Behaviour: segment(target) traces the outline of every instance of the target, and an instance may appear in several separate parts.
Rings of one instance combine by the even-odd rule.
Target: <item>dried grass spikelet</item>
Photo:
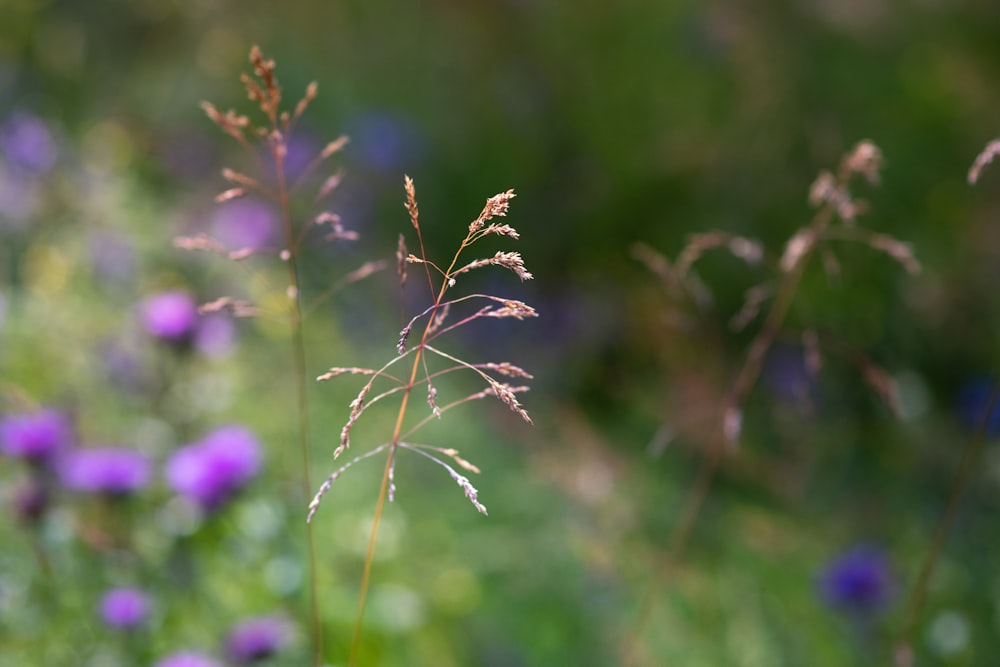
[[[486,222],[495,217],[503,217],[507,215],[510,200],[516,196],[513,190],[511,189],[503,193],[500,193],[489,198],[480,214],[469,226],[470,233],[474,233],[478,232],[482,229]],[[498,233],[518,238],[516,231],[506,225],[498,226],[494,225],[484,233]]]
[[[227,252],[225,247],[221,242],[206,234],[200,233],[194,236],[179,236],[174,238],[173,245],[178,248],[187,250],[210,251],[224,256]]]
[[[811,227],[805,227],[798,230],[788,241],[779,263],[781,270],[786,273],[791,272],[798,264],[801,259],[812,249],[815,244],[816,238],[816,230]]]
[[[503,304],[503,307],[488,310],[484,312],[484,316],[499,318],[505,318],[510,317],[519,320],[527,318],[537,317],[537,313],[534,308],[518,300],[506,299],[495,299]]]
[[[445,303],[437,310],[428,326],[427,331],[429,337],[439,331],[446,321],[450,313],[451,305],[450,303]]]
[[[757,264],[762,260],[764,252],[762,244],[756,240],[720,231],[691,234],[688,238],[688,242],[681,251],[673,267],[673,272],[679,280],[684,280],[691,270],[693,266],[707,251],[718,248],[727,248],[732,255],[751,265]]]
[[[878,185],[880,178],[880,170],[883,164],[883,157],[880,149],[871,141],[866,139],[859,142],[854,148],[844,159],[842,163],[843,180],[847,180],[852,174],[861,174],[870,185]]]
[[[874,249],[883,251],[900,264],[906,271],[912,275],[920,274],[922,268],[920,263],[914,255],[911,246],[890,236],[882,234],[874,234],[870,236],[869,245]]]
[[[274,73],[276,62],[272,59],[264,59],[259,46],[255,45],[250,49],[249,60],[253,67],[254,74],[260,82],[254,80],[251,76],[244,74],[241,79],[246,88],[249,99],[256,101],[260,106],[261,110],[270,117],[273,122],[277,119],[281,100],[281,89]]]
[[[519,252],[506,252],[498,251],[493,257],[475,260],[456,270],[450,274],[452,277],[482,267],[492,265],[504,267],[514,272],[522,281],[533,279],[533,275],[525,269],[523,259]]]
[[[213,301],[203,304],[198,307],[198,312],[202,314],[224,311],[229,313],[238,318],[255,317],[258,313],[258,309],[249,302],[244,300],[234,299],[230,297],[222,297]]]
[[[406,198],[404,205],[409,215],[411,223],[414,228],[419,229],[419,212],[416,200],[414,181],[408,176],[404,176],[404,187]]]
[[[521,405],[517,399],[517,392],[528,389],[525,387],[512,387],[508,384],[499,382],[491,378],[487,377],[490,387],[496,396],[514,412],[520,416],[528,423],[533,423],[527,412]]]
[[[222,113],[215,106],[209,102],[203,101],[200,105],[210,120],[221,128],[226,133],[242,143],[246,142],[245,131],[251,127],[249,119],[247,116],[239,114],[232,110]]]
[[[342,429],[340,439],[340,445],[334,450],[333,458],[337,459],[343,451],[349,447],[350,443],[350,432],[356,422],[364,410],[365,400],[373,385],[370,382],[365,384],[357,396],[350,404],[350,414],[348,419]]]
[[[774,294],[774,287],[769,283],[757,285],[746,290],[742,307],[730,320],[730,327],[735,331],[741,331],[751,322],[757,317],[760,312],[761,306]]]
[[[971,184],[977,184],[982,171],[1000,152],[1000,139],[996,139],[989,143],[979,155],[975,159],[968,173],[968,182]]]

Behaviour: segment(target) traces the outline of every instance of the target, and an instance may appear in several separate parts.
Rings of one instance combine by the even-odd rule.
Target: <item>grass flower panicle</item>
[[[484,294],[473,294],[447,299],[448,292],[457,285],[456,276],[487,266],[499,266],[513,270],[522,280],[532,279],[519,253],[498,251],[492,257],[471,261],[457,268],[461,254],[472,244],[490,234],[520,238],[511,225],[486,224],[495,217],[506,216],[515,191],[509,190],[488,199],[481,213],[469,226],[467,235],[445,269],[424,257],[405,252],[406,243],[401,237],[397,256],[401,258],[399,272],[401,286],[405,280],[404,263],[424,265],[435,301],[405,324],[396,343],[396,356],[378,370],[352,367],[335,367],[316,378],[325,381],[344,374],[362,374],[370,377],[351,402],[349,415],[341,431],[340,441],[333,454],[335,460],[349,447],[351,430],[369,406],[394,394],[403,393],[403,401],[396,432],[387,447],[411,448],[400,440],[407,399],[415,385],[426,384],[427,403],[433,417],[439,417],[453,405],[441,407],[438,403],[439,390],[433,379],[464,368],[480,375],[487,385],[487,390],[466,397],[463,401],[493,395],[530,424],[531,419],[516,395],[528,388],[498,381],[491,373],[510,377],[531,378],[529,373],[508,362],[467,363],[429,344],[446,333],[481,317],[509,317],[520,320],[538,315],[534,309],[521,301]],[[423,242],[420,234],[419,213],[413,181],[408,176],[403,183],[406,196],[404,204],[422,250]],[[331,473],[309,505],[308,521],[312,519],[331,482],[363,456]],[[453,307],[484,300],[500,306],[486,305],[447,326],[446,321]],[[390,368],[412,354],[413,364],[409,382],[390,372]],[[443,463],[477,508],[484,511],[471,484]],[[408,349],[407,345],[414,327],[424,321],[424,331],[419,343]],[[432,372],[427,360],[428,355],[452,364]],[[392,387],[370,397],[379,379],[390,381]],[[441,280],[435,287],[431,267]],[[422,421],[406,432],[410,434],[426,422]]]
[[[485,515],[487,510],[472,482],[442,457],[450,457],[458,467],[478,474],[478,468],[459,456],[457,450],[411,443],[409,438],[431,419],[440,419],[448,410],[473,400],[494,396],[530,424],[531,419],[517,397],[528,388],[501,381],[498,377],[531,378],[525,370],[507,362],[470,363],[446,352],[437,345],[438,340],[458,328],[483,317],[523,319],[537,316],[536,310],[521,301],[487,294],[476,293],[452,296],[461,276],[474,270],[495,266],[511,270],[523,281],[534,277],[525,269],[523,259],[518,252],[498,251],[491,256],[462,262],[463,255],[473,244],[490,235],[516,239],[520,236],[511,225],[492,222],[495,218],[506,216],[515,193],[509,190],[489,198],[480,213],[469,225],[466,235],[447,264],[434,263],[427,257],[420,223],[414,181],[404,177],[404,206],[416,235],[417,253],[408,252],[406,240],[401,236],[397,245],[397,267],[400,289],[406,284],[406,265],[423,266],[432,303],[404,324],[395,343],[395,355],[380,368],[334,367],[317,379],[327,380],[346,374],[368,376],[367,380],[349,405],[349,413],[332,456],[336,459],[350,447],[352,429],[370,407],[391,397],[398,396],[400,403],[392,433],[387,440],[335,469],[319,487],[308,507],[307,522],[312,521],[324,496],[329,492],[334,481],[350,467],[377,454],[387,453],[362,579],[349,664],[355,664],[378,527],[385,500],[395,500],[395,463],[398,450],[413,452],[444,468],[476,510]],[[458,371],[467,371],[478,375],[486,385],[485,389],[442,405],[438,379]],[[409,400],[414,390],[422,385],[429,413],[407,424]],[[405,361],[408,369],[399,373],[394,368]]]
[[[862,140],[842,158],[835,171],[822,170],[809,189],[808,203],[817,209],[810,222],[793,232],[778,255],[776,276],[770,281],[748,288],[743,306],[729,321],[734,330],[744,329],[759,319],[760,324],[723,399],[713,436],[706,444],[700,470],[683,503],[663,557],[668,562],[679,559],[722,461],[738,447],[744,429],[744,404],[759,380],[769,355],[784,328],[808,263],[816,256],[831,279],[839,275],[840,265],[833,247],[835,241],[855,241],[889,256],[911,275],[921,269],[908,244],[886,235],[875,233],[858,225],[858,218],[867,211],[867,203],[854,197],[849,187],[858,176],[871,185],[877,184],[883,160],[881,150],[869,140]],[[693,234],[674,262],[646,245],[636,245],[633,253],[659,280],[672,303],[670,320],[688,323],[703,318],[710,300],[707,287],[695,274],[695,265],[708,249],[725,249],[733,256],[750,264],[760,263],[765,254],[761,242],[721,232]],[[822,349],[839,354],[856,366],[862,379],[895,415],[899,416],[899,397],[891,375],[864,355],[838,340],[807,328],[801,336],[807,368],[819,371]],[[665,582],[661,580],[646,593],[638,621],[627,637],[622,652],[622,664],[632,664],[637,654],[635,641],[649,621],[657,591]],[[685,301],[699,317],[691,318],[680,312]],[[660,426],[659,432],[672,432],[670,422]]]

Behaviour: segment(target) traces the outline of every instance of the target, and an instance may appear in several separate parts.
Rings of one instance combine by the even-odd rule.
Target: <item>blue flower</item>
[[[166,479],[174,491],[195,501],[205,509],[213,510],[218,508],[243,487],[258,473],[260,465],[260,446],[255,436],[247,429],[237,426],[230,426],[217,429],[200,441],[179,449],[168,461],[166,467]]]
[[[144,487],[149,481],[151,474],[151,464],[148,458],[139,452],[122,448],[91,448],[77,450],[67,453],[60,462],[60,474],[64,485],[73,490],[119,496],[134,492]]]
[[[884,609],[891,599],[894,585],[893,577],[888,557],[881,549],[867,545],[862,545],[853,548],[834,559],[827,567],[820,577],[819,588],[822,598],[831,606],[852,613],[867,615]]]
[[[966,428],[975,431],[982,427],[989,408],[994,382],[989,378],[981,377],[970,380],[959,390],[957,398],[957,408],[961,421]],[[1000,403],[997,404],[986,424],[986,434],[993,435],[1000,433]]]

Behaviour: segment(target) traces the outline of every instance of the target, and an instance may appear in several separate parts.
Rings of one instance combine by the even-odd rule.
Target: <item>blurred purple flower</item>
[[[220,663],[209,657],[201,653],[189,651],[182,651],[170,655],[156,662],[154,667],[220,667]]]
[[[0,229],[18,230],[26,228],[40,208],[43,200],[42,191],[37,180],[24,173],[0,168]]]
[[[980,377],[966,382],[958,392],[957,401],[957,411],[964,426],[971,430],[978,430],[983,424],[986,418],[992,396],[993,382],[990,378]],[[1000,433],[1000,403],[997,404],[986,424],[986,434],[993,435]]]
[[[48,172],[55,164],[57,157],[56,145],[50,132],[46,125],[39,117],[24,111],[15,111],[6,118],[0,126],[0,150],[7,162],[21,169],[39,174]]]
[[[885,607],[892,597],[894,584],[893,577],[888,557],[881,549],[866,545],[860,545],[844,553],[829,563],[819,580],[819,593],[826,603],[832,606],[855,614],[866,615],[879,611]]]
[[[89,249],[95,275],[108,283],[125,283],[131,280],[135,272],[135,259],[132,245],[125,236],[107,231],[97,231],[89,237]]]
[[[58,452],[71,444],[72,436],[69,424],[62,414],[49,408],[32,413],[11,415],[0,419],[0,450],[12,457],[27,459],[34,462],[50,461]]]
[[[235,339],[235,328],[230,318],[219,314],[210,314],[202,318],[195,335],[195,346],[200,353],[209,357],[216,357],[223,356],[231,350]]]
[[[244,620],[233,627],[227,637],[226,642],[226,655],[234,662],[238,664],[249,664],[270,657],[287,644],[290,638],[290,628],[287,622],[281,618],[265,616]]]
[[[171,291],[162,293],[147,299],[142,306],[142,319],[148,333],[155,337],[171,342],[185,342],[193,336],[198,323],[198,313],[196,303],[188,293],[181,291]]]
[[[174,132],[163,136],[156,150],[159,161],[168,175],[175,179],[196,183],[217,172],[219,142],[213,141],[208,135],[189,127],[183,127]]]
[[[146,621],[149,611],[149,599],[143,591],[133,588],[119,588],[111,590],[104,595],[99,604],[99,612],[102,619],[109,627],[120,629],[130,629],[140,626]]]
[[[348,133],[351,137],[352,153],[357,155],[362,164],[377,171],[394,172],[399,169],[402,163],[412,160],[415,154],[419,152],[417,133],[409,119],[386,112],[375,111],[359,117],[352,123]]]
[[[126,495],[143,487],[148,483],[151,473],[151,463],[147,457],[137,451],[121,448],[93,448],[76,450],[67,454],[60,462],[60,470],[62,481],[68,488],[80,491],[116,495]]]
[[[12,493],[12,503],[15,516],[25,523],[31,523],[43,517],[50,505],[50,496],[47,486],[38,479],[33,479],[17,487]]]
[[[771,348],[765,360],[763,375],[767,386],[779,397],[786,400],[803,404],[808,404],[814,385],[814,380],[809,371],[803,351],[799,348],[788,345],[777,344]]]
[[[300,128],[289,136],[286,158],[284,162],[287,181],[292,182],[302,174],[312,161],[316,159],[326,144],[321,144],[315,135]]]
[[[226,426],[213,431],[200,441],[179,449],[168,461],[166,467],[166,479],[176,493],[194,500],[204,508],[210,510],[217,509],[258,473],[260,465],[260,446],[255,436],[247,429],[237,426]]]
[[[211,223],[211,234],[228,248],[235,250],[246,248],[260,249],[276,246],[279,229],[279,222],[274,209],[264,202],[253,198],[241,198],[226,202],[218,206]]]

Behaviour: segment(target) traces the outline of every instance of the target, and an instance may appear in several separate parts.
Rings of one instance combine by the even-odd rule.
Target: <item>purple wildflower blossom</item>
[[[49,130],[41,119],[30,113],[22,111],[16,111],[5,119],[0,129],[0,151],[9,163],[23,170],[40,174],[50,171],[58,158],[55,143]]]
[[[255,436],[248,430],[238,426],[230,426],[217,429],[200,441],[179,449],[167,462],[166,475],[168,483],[178,494],[193,499],[206,509],[217,509],[257,474],[260,466],[260,446]]]
[[[185,342],[193,336],[198,323],[198,317],[197,305],[190,295],[182,291],[172,291],[163,293],[149,298],[142,305],[142,317],[146,330],[153,336],[171,342]]]
[[[190,651],[182,651],[170,655],[156,662],[154,667],[220,667],[219,663],[213,659],[201,653]]]
[[[12,503],[14,515],[20,520],[26,523],[30,523],[38,520],[43,517],[50,505],[50,495],[46,486],[38,479],[33,479],[15,488],[12,493]]]
[[[993,381],[987,377],[977,377],[969,381],[959,390],[957,398],[957,408],[959,416],[964,426],[970,430],[975,431],[982,427],[987,418],[993,387]],[[1000,432],[1000,406],[996,406],[985,425],[985,431],[987,435],[995,435]]]
[[[0,450],[12,457],[27,459],[34,462],[50,461],[59,451],[71,444],[72,438],[69,424],[62,414],[49,408],[32,413],[11,415],[0,420]]]
[[[352,151],[363,165],[384,173],[400,169],[399,165],[408,160],[412,160],[421,153],[419,137],[411,121],[405,117],[382,111],[372,111],[354,120],[348,133],[352,140]]]
[[[881,610],[889,602],[892,595],[893,579],[890,564],[887,556],[882,550],[875,547],[862,545],[845,552],[830,563],[820,577],[819,588],[821,596],[829,605],[853,613],[864,615]]]
[[[200,353],[208,357],[218,357],[226,355],[231,349],[234,343],[235,335],[235,328],[230,318],[219,314],[210,314],[203,317],[196,333],[194,341],[195,346]]]
[[[140,626],[146,621],[149,611],[149,599],[143,591],[133,588],[119,588],[108,591],[103,597],[99,605],[99,612],[102,619],[109,627],[120,629],[130,629]]]
[[[233,250],[247,248],[258,249],[276,246],[279,223],[275,210],[262,201],[251,198],[241,198],[226,202],[217,207],[216,212],[211,224],[212,235],[227,247]]]
[[[126,495],[143,487],[148,483],[151,473],[151,465],[149,459],[141,453],[132,450],[120,448],[93,448],[76,450],[67,454],[60,462],[60,472],[63,483],[69,488],[80,491],[116,495]]]
[[[289,640],[290,630],[288,623],[281,618],[264,616],[244,620],[233,627],[227,637],[226,642],[226,655],[234,662],[238,664],[249,664],[270,657],[287,644]]]

